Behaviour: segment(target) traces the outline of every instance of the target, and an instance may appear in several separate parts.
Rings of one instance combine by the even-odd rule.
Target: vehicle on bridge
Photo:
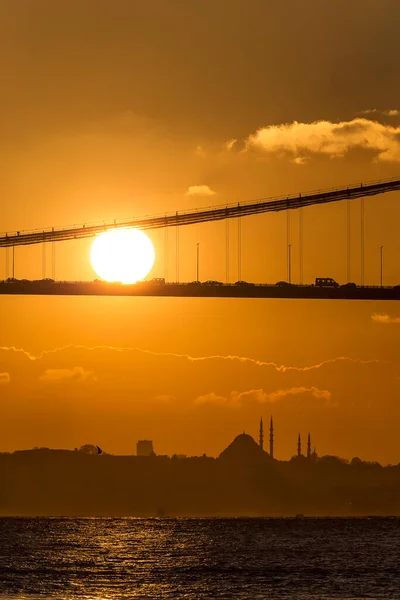
[[[291,287],[295,285],[295,284],[290,283],[285,281],[279,281],[274,285],[277,287]]]
[[[202,284],[202,285],[211,286],[222,286],[223,284],[222,282],[211,280],[207,280],[207,281]]]
[[[350,289],[356,289],[357,287],[356,283],[352,282],[348,282],[340,286],[341,288]]]
[[[334,279],[330,278],[316,278],[315,283],[315,287],[334,288],[338,288],[341,286]]]
[[[152,283],[161,284],[165,284],[165,278],[154,278],[149,282]]]
[[[255,284],[251,282],[241,281],[237,281],[236,283],[235,281],[235,286],[240,286],[244,287],[249,286],[255,286]]]

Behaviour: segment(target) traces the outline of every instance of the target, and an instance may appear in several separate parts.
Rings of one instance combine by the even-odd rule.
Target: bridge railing
[[[291,199],[311,196],[315,196],[320,194],[324,195],[341,190],[351,190],[380,184],[384,184],[394,182],[399,182],[399,177],[393,177],[391,178],[372,180],[368,180],[361,183],[355,183],[342,187],[334,187],[311,189],[301,193],[294,193],[282,195],[267,196],[250,200],[213,205],[192,209],[186,209],[178,211],[170,211],[159,213],[144,213],[135,217],[132,217],[131,221],[146,219],[160,219],[173,216],[196,214],[205,210],[221,210],[238,206],[243,207],[250,205],[259,204],[268,201],[275,201],[285,199],[291,200]],[[60,226],[49,226],[42,228],[11,230],[0,233],[0,238],[17,236],[25,234],[37,234],[53,232],[62,232],[76,229],[96,227],[103,227],[107,228],[120,226],[121,224],[125,223],[130,219],[116,219],[111,223],[104,220],[87,223],[77,223]]]
[[[52,241],[60,241],[70,239],[79,239],[90,237],[109,229],[123,227],[139,227],[143,229],[152,229],[173,226],[179,226],[263,213],[268,212],[288,210],[311,205],[375,195],[391,191],[400,190],[400,180],[394,177],[357,184],[351,184],[343,188],[332,188],[299,194],[290,194],[283,196],[277,196],[250,201],[211,206],[207,208],[185,210],[142,217],[137,217],[128,221],[119,221],[115,220],[111,223],[102,222],[64,227],[53,227],[45,229],[22,230],[3,233],[0,237],[0,247],[34,244]]]

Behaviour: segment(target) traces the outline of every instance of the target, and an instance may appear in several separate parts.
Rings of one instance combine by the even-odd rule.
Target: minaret
[[[273,460],[274,456],[274,432],[273,419],[271,415],[270,422],[270,431],[269,438],[270,452],[270,456]]]
[[[264,442],[263,425],[263,421],[261,417],[260,421],[259,436],[259,445],[261,449],[262,451],[263,449]]]
[[[307,450],[307,459],[310,459],[311,457],[311,440],[310,433],[308,433]]]
[[[298,437],[297,452],[297,456],[301,456],[302,455],[301,452],[301,437],[299,432]]]

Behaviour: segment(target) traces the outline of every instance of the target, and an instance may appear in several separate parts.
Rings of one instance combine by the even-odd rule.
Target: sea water
[[[161,599],[230,599],[288,599],[292,600],[370,598],[400,599],[400,518],[369,518],[231,519],[163,518],[157,519],[115,518],[1,518],[0,523],[0,597],[11,598]]]

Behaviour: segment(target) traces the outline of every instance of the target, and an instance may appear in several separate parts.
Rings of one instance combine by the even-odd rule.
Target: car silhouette
[[[342,288],[352,289],[356,289],[357,287],[356,283],[352,282],[348,282],[340,286]]]
[[[222,286],[224,284],[221,282],[212,280],[208,280],[201,285],[211,286],[215,286],[214,285],[218,286]]]
[[[237,281],[236,283],[235,281],[235,286],[255,286],[255,284],[250,282],[242,281]]]
[[[278,287],[290,287],[294,286],[294,284],[284,281],[280,281],[275,284],[277,288]]]

